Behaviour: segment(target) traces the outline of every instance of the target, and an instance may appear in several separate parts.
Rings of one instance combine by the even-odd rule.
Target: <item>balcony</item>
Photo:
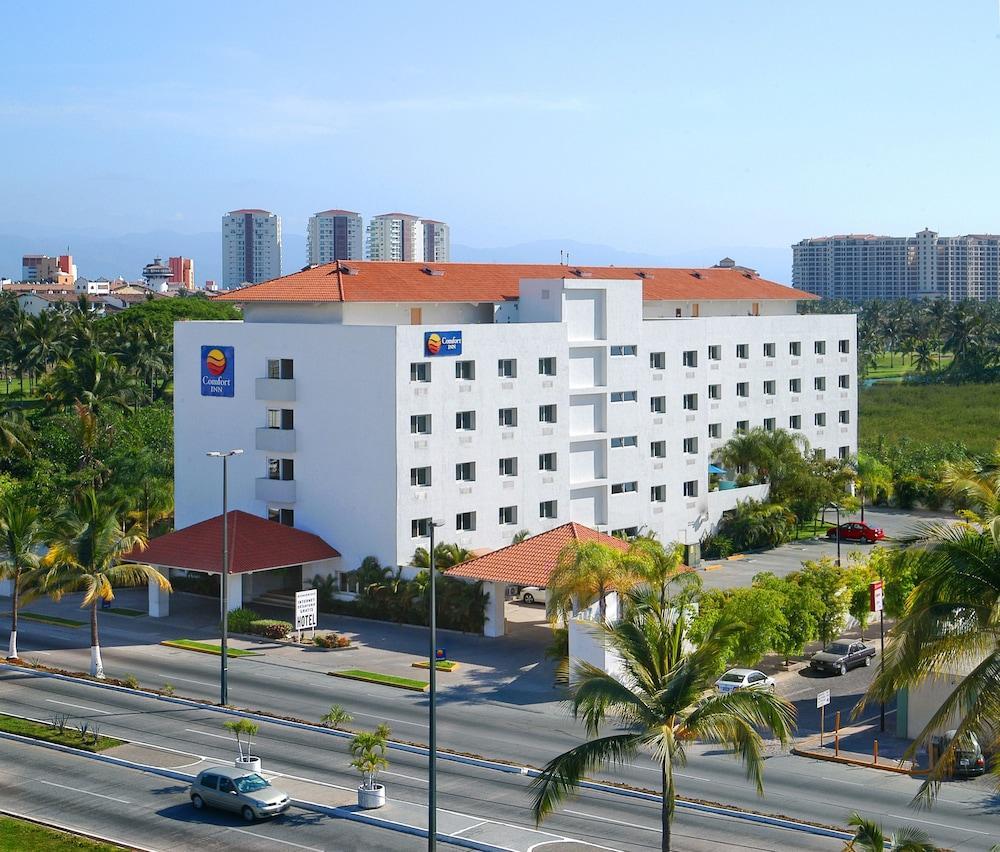
[[[255,395],[257,400],[264,401],[294,402],[296,398],[295,379],[282,379],[256,378],[255,383]]]
[[[283,480],[264,478],[257,478],[255,482],[255,500],[271,503],[293,503],[296,499],[296,480]]]
[[[256,429],[256,450],[271,451],[283,453],[293,453],[296,449],[296,433],[294,429],[278,429],[262,427]]]

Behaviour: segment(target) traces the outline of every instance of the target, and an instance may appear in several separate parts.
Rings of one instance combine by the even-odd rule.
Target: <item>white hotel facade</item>
[[[430,519],[444,521],[436,539],[475,549],[504,547],[521,528],[536,534],[573,520],[608,532],[646,528],[663,540],[696,545],[739,498],[762,495],[767,486],[710,491],[711,453],[741,428],[763,427],[797,430],[829,457],[857,452],[856,328],[854,315],[797,315],[795,301],[814,297],[730,267],[701,270],[352,262],[326,265],[220,296],[243,305],[243,322],[178,322],[175,333],[176,524],[179,529],[220,513],[220,469],[204,456],[209,450],[245,449],[229,463],[229,507],[288,523],[322,537],[342,554],[337,571],[350,571],[368,554],[390,565],[408,565],[416,547],[426,546]],[[232,397],[202,395],[203,348],[231,347]]]

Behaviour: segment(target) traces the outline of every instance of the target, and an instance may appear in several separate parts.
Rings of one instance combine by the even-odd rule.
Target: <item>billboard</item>
[[[424,356],[457,356],[462,354],[462,331],[434,331],[424,333]]]
[[[201,346],[201,395],[205,396],[234,397],[234,348],[230,346]]]

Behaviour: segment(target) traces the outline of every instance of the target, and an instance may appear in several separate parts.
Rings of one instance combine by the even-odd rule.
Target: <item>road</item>
[[[544,823],[542,837],[528,838],[534,827],[529,808],[529,777],[442,761],[438,799],[442,823],[470,816],[481,839],[518,850],[543,842],[568,850],[650,850],[659,848],[657,803],[595,791],[584,791]],[[193,773],[214,762],[225,762],[233,757],[232,739],[221,727],[227,716],[213,708],[192,707],[105,689],[87,683],[62,681],[19,672],[0,672],[2,711],[45,720],[58,712],[95,721],[103,734],[171,749],[186,771]],[[24,746],[0,740],[0,754],[9,755],[11,749],[34,748],[38,753],[16,761],[14,794],[7,783],[0,792],[0,807],[12,807],[8,799],[30,794],[40,783],[58,780],[46,787],[46,796],[64,796],[76,803],[69,812],[54,807],[51,812],[86,820],[86,797],[108,796],[109,809],[118,798],[129,819],[146,828],[144,844],[160,848],[184,848],[180,838],[160,847],[155,827],[166,817],[187,828],[203,820],[188,804],[183,784],[132,780],[130,771],[114,769],[121,777],[106,784],[105,768],[94,775],[92,759],[59,755],[41,746]],[[257,741],[265,772],[275,772],[292,779],[314,778],[338,789],[338,796],[357,785],[357,775],[348,766],[347,740],[324,733],[263,722]],[[679,809],[675,822],[676,848],[692,850],[759,849],[840,849],[842,842]],[[306,847],[351,848],[329,839],[342,824],[297,813],[273,823],[254,825],[252,830]],[[426,757],[393,749],[390,768],[382,775],[391,802],[426,803]],[[210,820],[211,830],[218,833],[243,828],[235,819],[215,814]],[[383,830],[363,848],[411,848],[406,845],[382,846]],[[65,772],[50,762],[83,761],[88,765]]]

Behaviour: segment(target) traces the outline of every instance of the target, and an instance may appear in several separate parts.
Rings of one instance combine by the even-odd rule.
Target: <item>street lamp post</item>
[[[839,504],[831,503],[823,508],[833,508],[836,512],[836,537],[837,551],[836,564],[839,568],[841,565],[841,525],[840,508]]]
[[[430,554],[429,559],[430,584],[429,625],[430,629],[429,666],[429,738],[428,761],[428,852],[435,852],[436,848],[436,664],[436,577],[435,554],[435,528],[444,525],[440,520],[436,522],[432,520],[430,524],[429,535]]]
[[[213,458],[222,458],[223,463],[222,502],[223,506],[222,517],[222,569],[220,574],[221,646],[220,693],[220,703],[225,706],[228,702],[228,603],[229,555],[228,528],[228,469],[227,465],[229,457],[243,454],[243,449],[234,449],[227,451],[210,451],[205,454]]]

